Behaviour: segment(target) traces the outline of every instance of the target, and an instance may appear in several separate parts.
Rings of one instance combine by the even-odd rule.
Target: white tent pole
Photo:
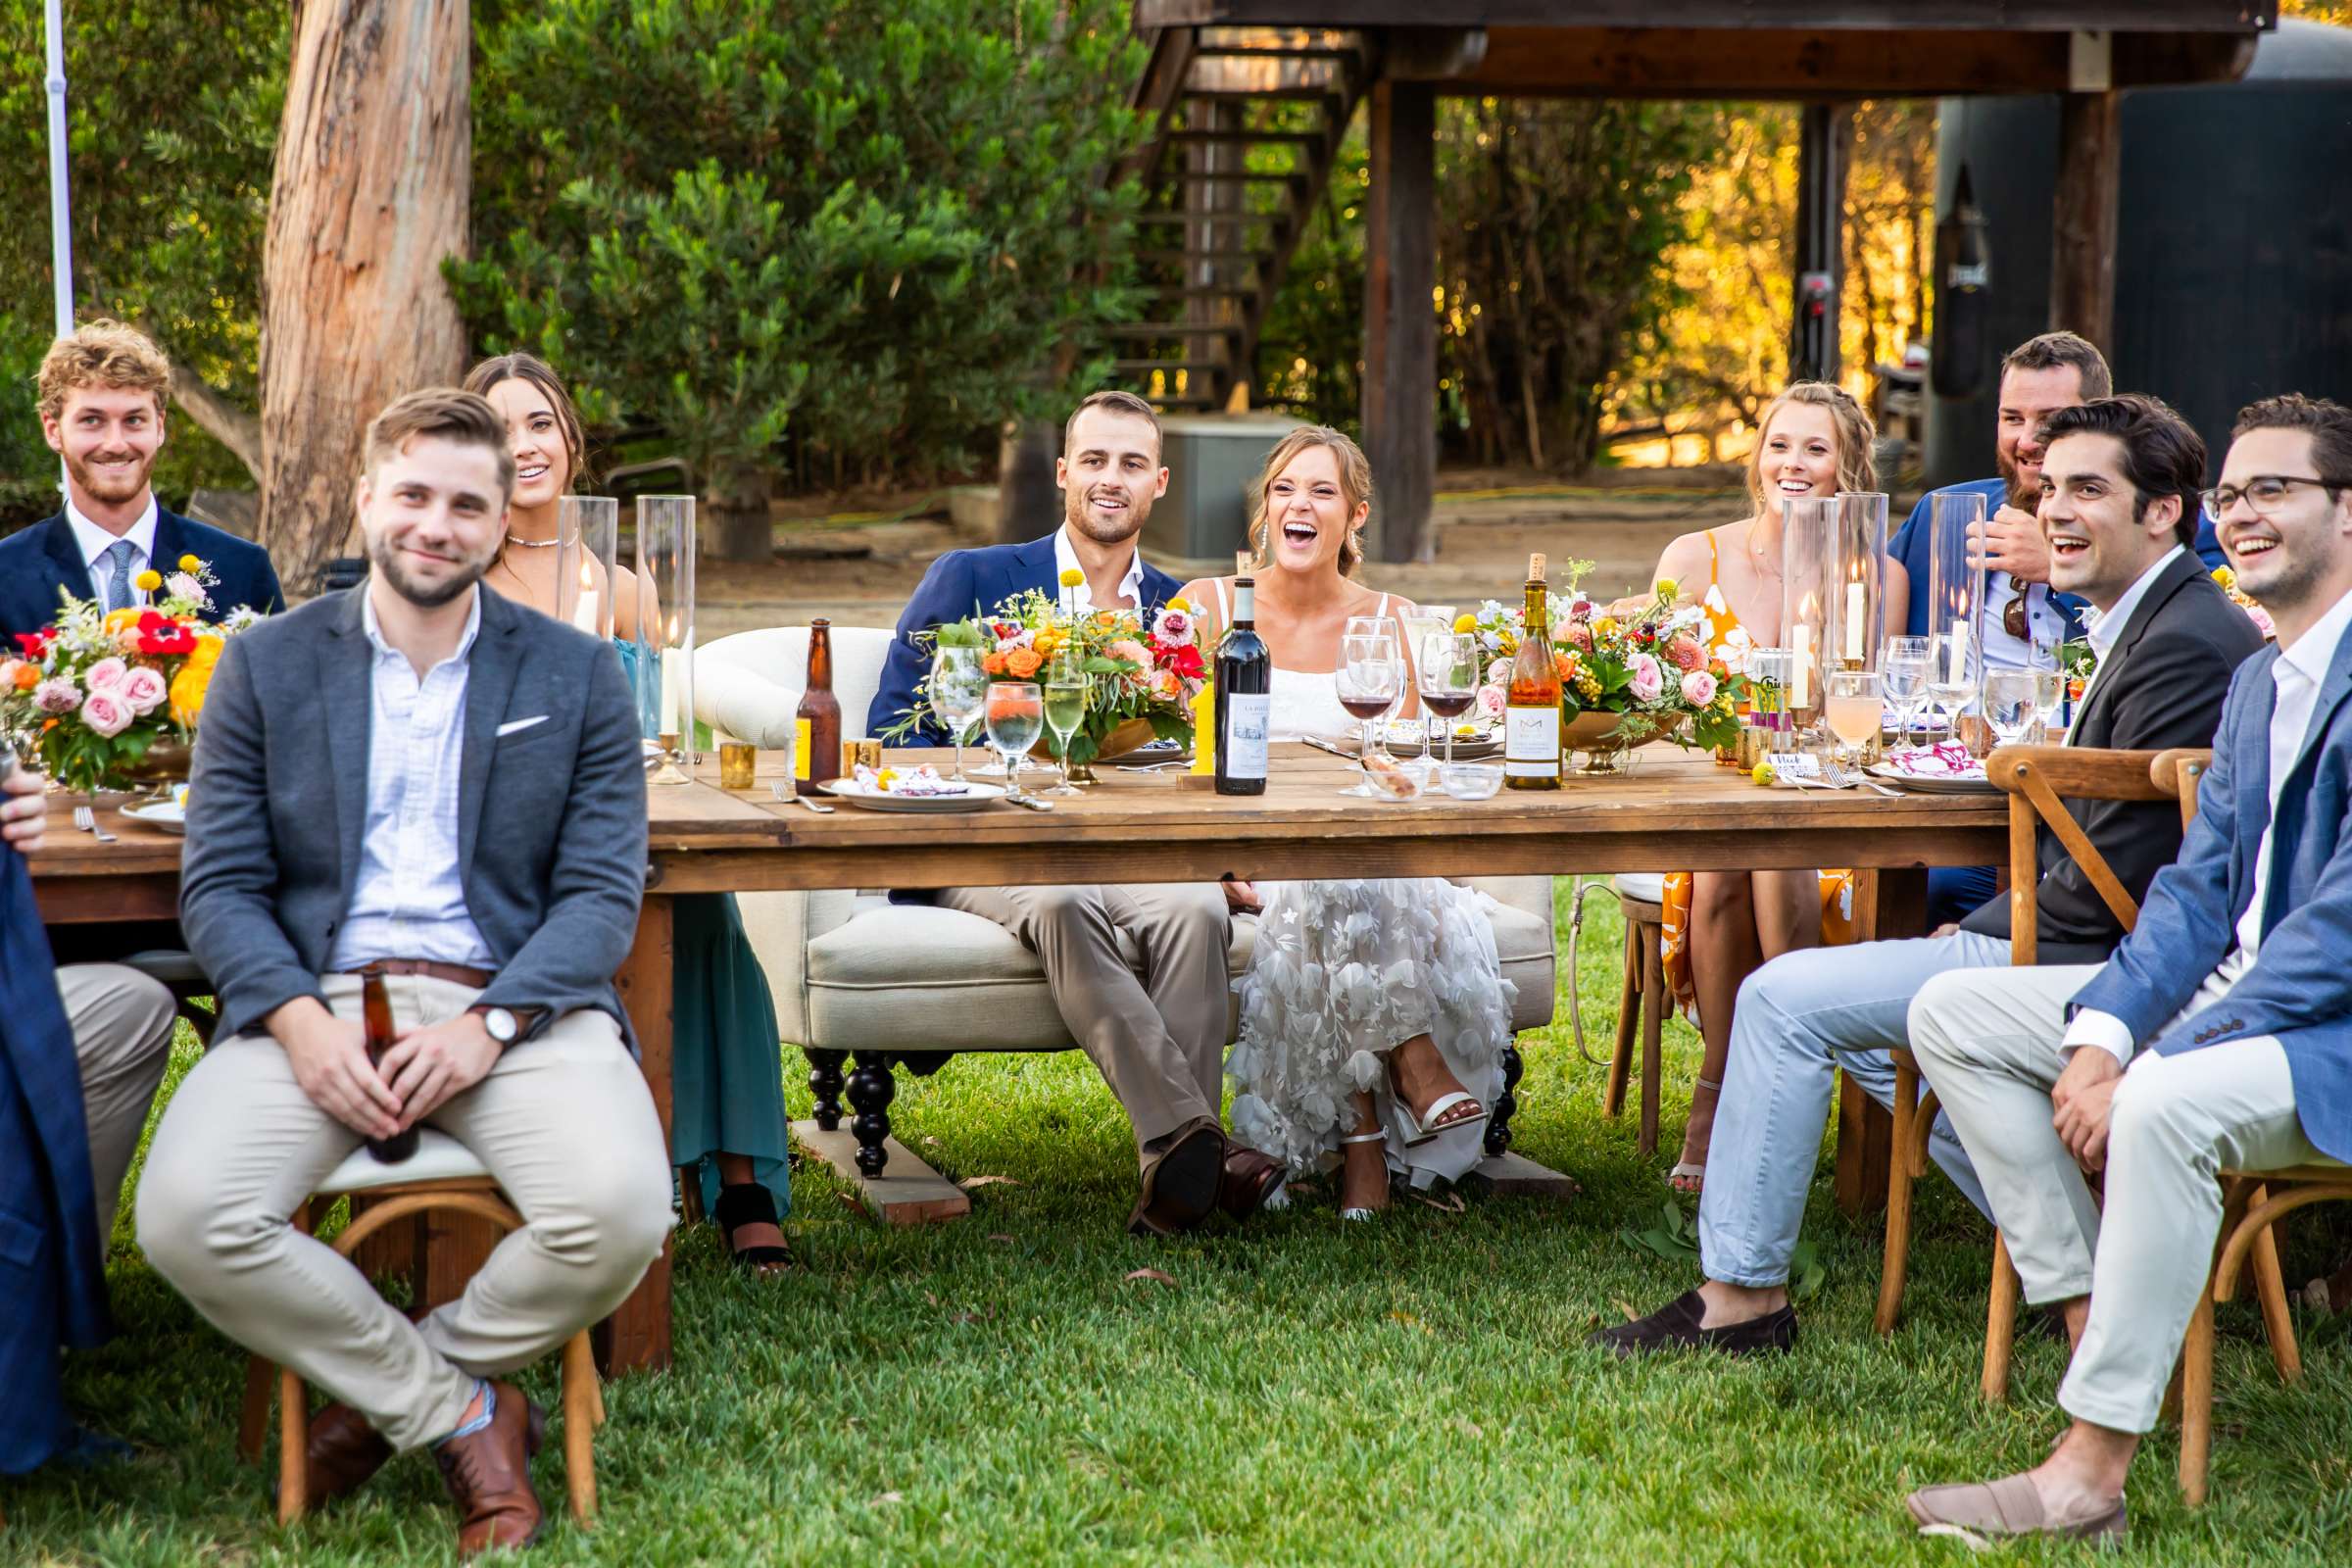
[[[62,0],[46,0],[47,91],[49,102],[50,173],[52,208],[54,293],[57,333],[69,336],[74,329],[68,172],[69,153],[62,13]]]

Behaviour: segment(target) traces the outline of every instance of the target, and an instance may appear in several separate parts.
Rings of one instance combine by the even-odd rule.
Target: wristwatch
[[[520,1024],[514,1013],[506,1007],[492,1005],[470,1009],[481,1017],[486,1031],[501,1048],[513,1045],[519,1037],[521,1030]]]

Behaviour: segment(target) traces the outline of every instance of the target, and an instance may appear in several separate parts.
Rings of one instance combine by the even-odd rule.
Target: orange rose
[[[1008,672],[1017,679],[1026,680],[1035,675],[1044,662],[1044,657],[1031,648],[1014,648],[1005,657],[1005,666]]]
[[[29,691],[39,683],[40,672],[38,667],[28,662],[21,662],[16,665],[14,672],[14,684],[19,691]]]
[[[981,662],[984,673],[993,677],[1004,674],[1006,670],[1004,653],[992,651],[983,655]]]

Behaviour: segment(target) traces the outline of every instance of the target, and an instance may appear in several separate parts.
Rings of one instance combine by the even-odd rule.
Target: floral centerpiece
[[[1193,730],[1192,702],[1209,676],[1192,607],[1176,598],[1148,618],[1136,610],[1076,611],[1067,591],[1083,580],[1076,571],[1064,571],[1058,595],[1033,589],[1005,600],[992,612],[942,624],[915,639],[925,647],[971,647],[983,650],[981,665],[990,681],[1047,681],[1055,668],[1075,668],[1087,676],[1088,696],[1082,723],[1070,739],[1068,760],[1073,768],[1128,752],[1154,739],[1189,740]],[[901,743],[933,718],[927,694],[918,694],[916,706],[882,738]]]
[[[1661,580],[1648,599],[1604,609],[1576,586],[1592,563],[1569,562],[1570,586],[1562,601],[1566,612],[1548,629],[1561,685],[1564,732],[1596,752],[1611,752],[1665,738],[1685,747],[1724,748],[1738,741],[1740,705],[1751,696],[1749,676],[1710,654],[1699,633],[1706,617],[1703,608],[1679,604],[1675,581]],[[1523,611],[1490,600],[1457,619],[1455,631],[1476,636],[1488,665],[1474,708],[1483,717],[1499,720],[1504,713],[1511,662],[1523,634]]]
[[[0,657],[0,728],[31,735],[44,772],[68,789],[87,793],[184,776],[189,743],[225,640],[262,617],[242,607],[215,626],[201,619],[217,580],[203,561],[184,555],[170,577],[146,569],[134,581],[149,604],[106,612],[97,603],[63,594],[57,621],[40,631],[18,636],[21,657]]]

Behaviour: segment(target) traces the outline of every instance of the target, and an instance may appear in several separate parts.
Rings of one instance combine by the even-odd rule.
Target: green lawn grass
[[[1578,1060],[1563,1021],[1527,1039],[1518,1148],[1585,1183],[1577,1201],[1474,1197],[1460,1213],[1403,1199],[1381,1224],[1341,1227],[1328,1189],[1305,1191],[1290,1211],[1169,1244],[1125,1237],[1134,1171],[1124,1119],[1083,1057],[963,1058],[929,1080],[904,1079],[893,1115],[902,1138],[954,1177],[1011,1177],[976,1189],[967,1220],[919,1230],[881,1230],[823,1173],[795,1177],[797,1273],[762,1284],[732,1271],[707,1226],[680,1237],[675,1369],[615,1384],[597,1458],[605,1512],[589,1533],[562,1515],[562,1460],[551,1445],[534,1471],[552,1522],[538,1560],[566,1563],[1950,1563],[1968,1556],[1956,1543],[1916,1539],[1898,1500],[1915,1484],[1984,1477],[2032,1462],[2056,1430],[2057,1345],[2022,1339],[2014,1402],[1991,1408],[1976,1396],[1989,1231],[1939,1179],[1925,1183],[1907,1318],[1890,1342],[1871,1333],[1880,1232],[1838,1215],[1821,1181],[1806,1226],[1827,1270],[1794,1356],[1744,1365],[1685,1358],[1622,1367],[1582,1345],[1589,1329],[1680,1293],[1691,1276],[1628,1246],[1620,1232],[1654,1224],[1696,1049],[1686,1027],[1671,1030],[1666,1149],[1639,1159],[1631,1123],[1599,1116],[1600,1071]],[[0,1482],[0,1564],[430,1564],[450,1559],[451,1516],[429,1460],[404,1456],[358,1496],[282,1533],[273,1525],[266,1470],[238,1463],[233,1443],[243,1359],[170,1292],[120,1235],[113,1274],[121,1338],[71,1362],[70,1389],[84,1414],[136,1449],[114,1469]],[[2352,1345],[2345,1324],[2297,1314],[2310,1372],[2301,1389],[2278,1388],[2250,1307],[2224,1309],[2213,1506],[2186,1510],[2171,1479],[2178,1444],[2161,1433],[2134,1472],[2132,1555],[2155,1564],[2345,1562],[2352,1553]],[[1598,899],[1581,977],[1589,1019],[1612,1014],[1619,929]],[[2290,1283],[2317,1271],[2337,1239],[2311,1226],[2289,1250]],[[2012,1560],[2073,1560],[2082,1548],[2029,1545]],[[538,1397],[553,1396],[552,1365],[527,1378]],[[1175,1286],[1127,1277],[1149,1266]]]

